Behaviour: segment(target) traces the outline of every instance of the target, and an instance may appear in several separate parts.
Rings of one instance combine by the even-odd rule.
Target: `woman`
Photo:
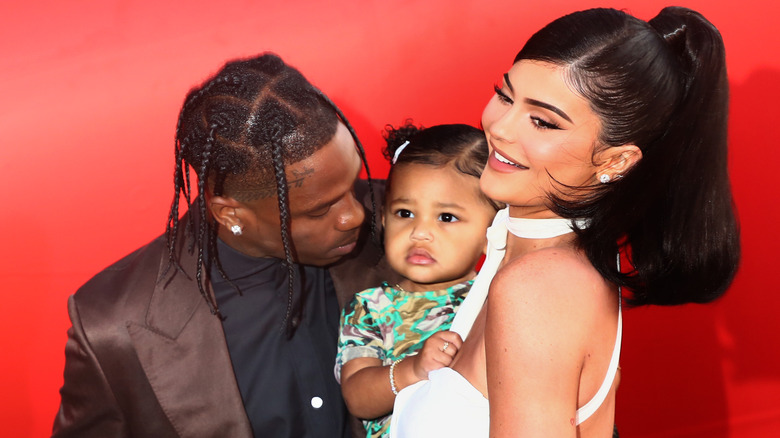
[[[612,435],[620,343],[620,293],[633,305],[655,304],[666,305],[711,301],[724,293],[735,273],[739,256],[739,240],[727,171],[726,137],[728,93],[723,42],[716,28],[697,12],[677,7],[665,9],[648,23],[616,10],[594,9],[561,17],[535,34],[521,50],[484,111],[483,122],[491,153],[480,184],[487,196],[508,204],[508,215],[498,216],[489,232],[495,260],[501,260],[484,306],[473,288],[458,316],[466,319],[461,335],[468,335],[451,366],[429,374],[429,380],[404,389],[396,400],[392,432],[397,436],[557,436],[603,437]],[[489,276],[493,262],[487,263],[480,276]],[[627,261],[621,269],[618,253]],[[473,310],[473,326],[466,315]]]

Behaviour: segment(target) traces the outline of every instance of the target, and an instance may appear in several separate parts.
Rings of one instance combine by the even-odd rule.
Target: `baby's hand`
[[[415,360],[413,367],[415,376],[422,380],[427,378],[429,372],[449,365],[458,351],[462,344],[462,339],[458,333],[450,331],[441,331],[434,334],[426,340],[419,354],[414,356]]]

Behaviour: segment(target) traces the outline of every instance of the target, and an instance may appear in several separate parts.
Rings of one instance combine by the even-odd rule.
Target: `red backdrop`
[[[43,0],[0,4],[0,188],[5,194],[0,220],[3,242],[0,252],[0,277],[2,281],[0,435],[27,438],[47,435],[58,404],[67,327],[66,299],[91,275],[162,232],[172,192],[173,133],[179,105],[188,89],[216,70],[227,59],[273,50],[297,67],[342,107],[368,148],[373,171],[383,177],[388,167],[379,154],[382,126],[410,117],[426,125],[448,122],[477,123],[496,82],[526,38],[545,23],[564,13],[598,5],[585,0],[535,2],[511,1],[291,1],[273,6],[244,1],[190,1],[96,0],[68,1]],[[742,227],[743,263],[733,287],[724,298],[713,305],[634,309],[627,312],[617,418],[622,434],[628,437],[748,437],[773,435],[780,427],[780,341],[776,311],[780,302],[771,262],[778,243],[778,186],[773,169],[780,160],[773,128],[780,118],[780,41],[776,29],[780,7],[761,0],[726,1],[696,0],[685,5],[700,10],[721,29],[727,48],[732,94],[730,130],[732,179]],[[605,1],[597,4],[623,8],[647,20],[664,5],[654,0]]]

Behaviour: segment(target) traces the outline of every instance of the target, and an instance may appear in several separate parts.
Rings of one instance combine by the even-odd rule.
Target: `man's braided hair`
[[[343,122],[356,142],[371,188],[371,179],[364,151],[352,127],[335,104],[319,90],[309,83],[300,73],[273,54],[264,54],[257,57],[229,62],[211,78],[189,92],[182,107],[176,129],[174,195],[166,226],[169,261],[168,270],[172,267],[181,270],[176,249],[180,223],[179,204],[183,198],[191,209],[185,230],[193,239],[188,250],[198,252],[196,278],[199,289],[213,314],[221,316],[216,300],[204,289],[204,271],[208,277],[212,266],[229,282],[219,260],[216,245],[218,223],[208,214],[205,196],[209,187],[213,196],[228,196],[244,202],[259,198],[269,187],[275,185],[280,214],[281,234],[288,276],[288,302],[283,326],[290,336],[294,329],[290,323],[293,304],[293,291],[295,282],[294,247],[291,236],[287,178],[285,168],[314,154],[334,137],[339,121]],[[190,182],[190,167],[197,173],[197,192],[193,204]],[[376,222],[374,194],[371,190],[372,212],[372,233]]]

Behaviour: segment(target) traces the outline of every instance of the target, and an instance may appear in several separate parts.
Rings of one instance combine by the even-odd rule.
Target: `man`
[[[62,402],[52,431],[55,437],[340,437],[349,436],[346,411],[333,375],[339,308],[351,293],[393,278],[372,239],[374,220],[363,223],[367,213],[359,199],[375,199],[354,189],[365,156],[351,128],[332,102],[277,56],[268,54],[252,59],[231,62],[185,98],[178,123],[174,196],[166,233],[97,275],[68,300],[72,327],[68,333]],[[185,199],[190,211],[179,219],[179,202]],[[190,190],[189,168],[197,173],[197,185]],[[351,253],[350,260],[338,261]]]

